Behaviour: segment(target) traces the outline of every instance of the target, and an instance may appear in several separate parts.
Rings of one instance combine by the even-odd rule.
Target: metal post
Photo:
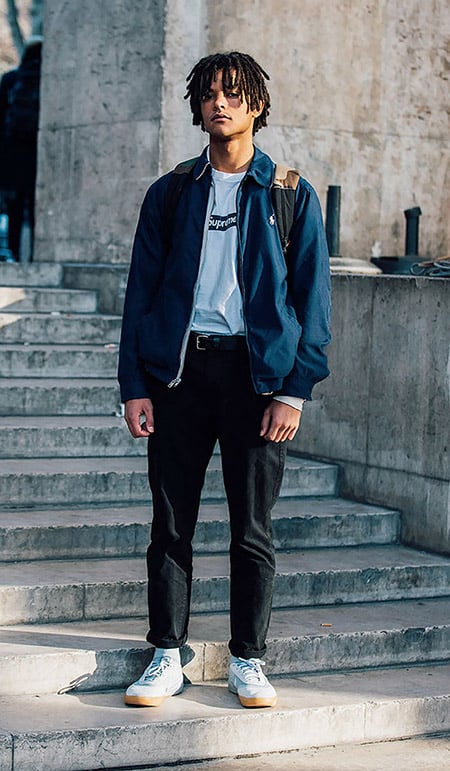
[[[325,226],[327,242],[330,255],[334,257],[340,256],[340,214],[341,190],[340,186],[333,185],[328,187],[326,210],[326,222]]]
[[[420,207],[414,207],[404,211],[406,222],[405,254],[405,255],[414,256],[419,254],[419,218],[422,213]]]

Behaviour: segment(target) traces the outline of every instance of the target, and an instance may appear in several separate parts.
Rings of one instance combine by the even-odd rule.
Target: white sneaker
[[[237,694],[242,705],[249,708],[256,707],[271,707],[276,705],[277,701],[276,691],[270,683],[262,671],[262,667],[265,662],[260,659],[254,658],[246,659],[238,658],[233,656],[230,661],[228,683],[228,688],[232,693]]]
[[[178,694],[183,690],[183,674],[181,666],[178,662],[167,656],[163,656],[156,661],[152,661],[140,678],[127,689],[124,699],[125,703],[129,705],[142,706],[159,706],[165,698]]]

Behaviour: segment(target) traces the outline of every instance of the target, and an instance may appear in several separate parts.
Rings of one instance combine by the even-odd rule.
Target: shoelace
[[[251,659],[242,659],[235,662],[236,665],[247,683],[258,683],[264,680],[265,677],[262,671],[261,667],[265,665],[265,662],[259,659],[249,658]]]
[[[151,662],[149,666],[145,671],[142,677],[142,681],[147,681],[152,679],[156,676],[159,676],[163,671],[171,666],[172,662],[170,658],[163,656],[159,660],[155,662]]]

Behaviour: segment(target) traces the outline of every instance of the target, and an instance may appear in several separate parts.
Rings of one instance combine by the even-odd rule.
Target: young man
[[[271,194],[275,163],[253,145],[253,134],[266,123],[271,103],[265,82],[268,77],[252,57],[236,52],[205,57],[190,71],[187,88],[194,123],[209,134],[209,145],[186,173],[178,201],[167,211],[172,172],[157,180],[147,192],[137,227],[125,303],[120,354],[119,375],[127,425],[134,438],[148,437],[148,468],[153,500],[153,524],[147,560],[150,629],[146,639],[155,646],[153,662],[126,692],[125,703],[152,707],[184,688],[179,648],[187,641],[192,572],[192,541],[206,469],[215,445],[219,441],[230,519],[230,619],[231,623],[229,687],[246,707],[274,706],[277,694],[262,671],[271,606],[275,563],[271,532],[271,511],[281,487],[287,440],[292,440],[298,428],[304,400],[310,399],[313,385],[329,375],[324,350],[329,340],[329,276],[328,255],[319,202],[311,186],[301,178],[297,187],[294,220],[287,252],[283,254]]]

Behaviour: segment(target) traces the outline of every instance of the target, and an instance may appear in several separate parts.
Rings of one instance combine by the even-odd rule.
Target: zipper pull
[[[168,388],[174,388],[179,385],[179,384],[181,381],[181,377],[177,377],[168,384]]]

